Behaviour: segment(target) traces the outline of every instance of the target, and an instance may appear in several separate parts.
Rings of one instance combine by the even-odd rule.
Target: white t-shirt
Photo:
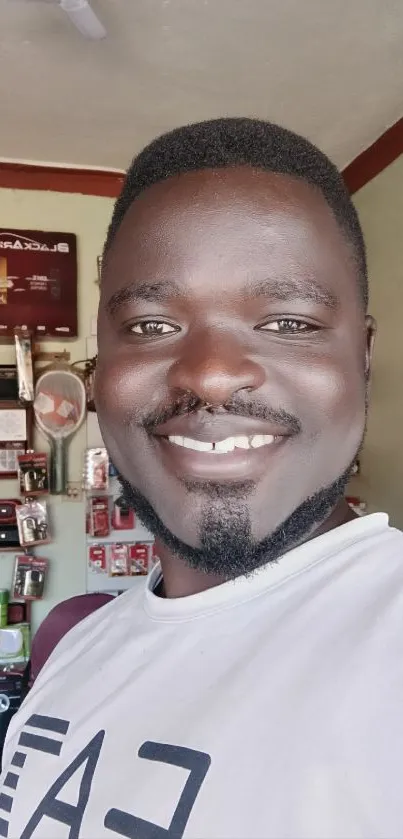
[[[388,839],[403,838],[403,534],[389,527],[386,515],[378,514],[352,521],[288,553],[276,564],[264,567],[254,574],[187,598],[166,601],[153,594],[158,569],[148,583],[119,597],[75,627],[59,644],[10,728],[0,791],[0,835],[14,839],[111,839],[124,836],[139,839]]]

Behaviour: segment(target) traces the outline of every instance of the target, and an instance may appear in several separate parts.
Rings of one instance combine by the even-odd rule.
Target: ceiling
[[[125,169],[134,153],[156,135],[181,123],[223,115],[245,115],[271,119],[301,132],[320,145],[342,168],[403,115],[403,0],[92,0],[93,7],[109,33],[104,41],[90,42],[80,36],[54,0],[0,0],[0,158]]]

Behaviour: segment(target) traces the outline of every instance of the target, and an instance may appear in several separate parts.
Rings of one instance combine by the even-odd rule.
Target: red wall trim
[[[0,187],[16,189],[43,190],[111,197],[115,197],[119,194],[124,178],[124,174],[100,170],[65,168],[61,167],[29,164],[4,162],[0,162]]]
[[[4,162],[0,162],[0,187],[19,189],[43,190],[111,197],[117,197],[123,184],[124,174],[100,170],[79,169],[40,165]],[[381,172],[403,153],[403,117],[390,128],[350,164],[346,168],[343,173],[347,185],[352,195]]]
[[[355,193],[379,174],[398,158],[403,152],[403,117],[392,126],[368,148],[364,151],[350,164],[345,169],[343,173],[346,182],[351,194]]]

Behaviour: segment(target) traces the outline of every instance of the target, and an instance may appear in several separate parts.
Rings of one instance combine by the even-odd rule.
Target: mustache
[[[291,435],[301,433],[302,427],[300,420],[294,415],[282,408],[274,408],[257,399],[247,401],[236,395],[220,407],[214,406],[192,394],[184,394],[167,405],[161,406],[151,411],[135,424],[140,424],[149,434],[155,433],[159,426],[177,417],[201,411],[205,411],[212,414],[219,413],[226,413],[237,416],[258,419],[283,426]]]

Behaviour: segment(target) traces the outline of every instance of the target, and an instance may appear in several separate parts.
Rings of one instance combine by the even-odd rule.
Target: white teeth
[[[176,445],[183,446],[184,444],[184,438],[180,436],[171,436],[168,438],[170,442]]]
[[[183,444],[186,448],[190,448],[197,451],[204,452],[208,452],[213,451],[214,446],[213,443],[206,442],[194,440],[187,438],[183,438]]]
[[[250,441],[252,448],[258,448],[271,443],[274,441],[274,437],[270,435],[254,435]]]
[[[224,454],[233,452],[235,448],[247,449],[252,448],[257,448],[274,443],[275,437],[271,435],[253,435],[249,437],[243,436],[230,437],[214,443],[200,441],[180,436],[171,436],[168,438],[170,443],[200,452],[213,452],[219,454]]]
[[[252,439],[252,446],[253,444],[253,439],[254,441],[257,437],[258,443],[254,442],[254,447],[257,448],[267,445],[270,445],[275,442],[275,436],[271,435],[256,435],[256,437]]]
[[[235,438],[227,438],[226,440],[215,442],[215,452],[226,453],[233,451],[235,447]]]
[[[238,436],[240,437],[235,437],[235,446],[236,448],[249,449],[250,447],[249,438],[246,436]]]
[[[198,441],[194,441],[191,439],[187,438],[183,438],[183,440],[182,444],[185,448],[189,448],[193,449]]]

